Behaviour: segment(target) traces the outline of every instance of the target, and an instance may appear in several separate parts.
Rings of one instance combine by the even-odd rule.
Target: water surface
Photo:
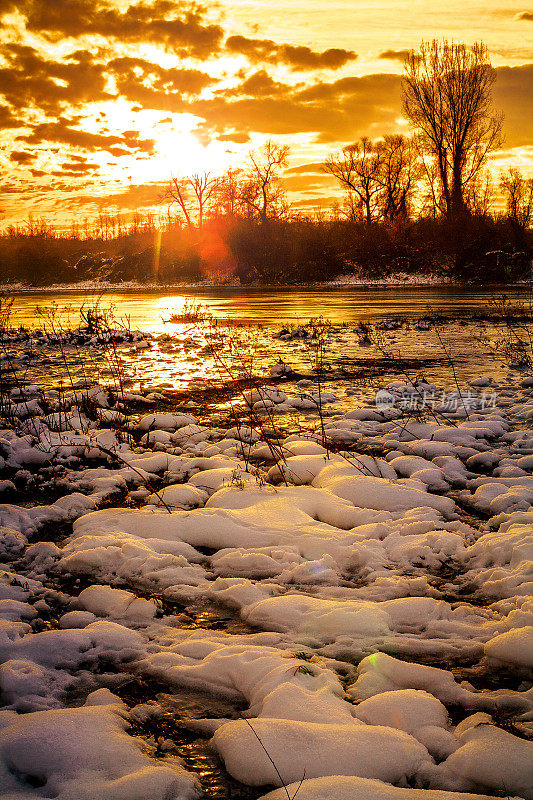
[[[504,294],[517,301],[527,292],[524,288],[512,286],[487,287],[432,286],[424,287],[313,288],[309,289],[271,288],[202,287],[173,291],[166,290],[86,291],[55,291],[24,292],[16,296],[15,307],[17,324],[33,326],[39,323],[38,307],[49,309],[55,305],[74,321],[78,320],[77,311],[83,304],[93,303],[99,298],[104,306],[113,306],[117,315],[129,319],[132,327],[155,333],[169,332],[171,327],[163,322],[174,313],[179,313],[187,301],[194,301],[202,305],[207,312],[220,319],[277,327],[284,322],[305,321],[312,317],[324,316],[336,324],[378,320],[387,317],[419,318],[426,315],[429,311],[455,317],[484,312],[495,298]]]

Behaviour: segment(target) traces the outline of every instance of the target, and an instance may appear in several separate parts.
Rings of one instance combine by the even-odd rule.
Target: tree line
[[[502,118],[492,107],[491,96],[495,75],[485,46],[432,41],[411,52],[405,62],[403,82],[403,111],[411,127],[409,135],[386,135],[375,140],[364,137],[329,155],[322,170],[336,180],[343,194],[333,208],[309,215],[298,213],[289,205],[282,181],[290,150],[272,139],[249,153],[242,167],[217,175],[206,172],[170,178],[160,197],[161,215],[136,215],[127,223],[118,215],[101,212],[93,223],[74,224],[68,234],[59,235],[46,221],[29,219],[25,226],[7,228],[0,240],[0,268],[11,279],[45,283],[55,280],[78,281],[99,274],[111,280],[238,280],[242,283],[291,283],[328,279],[356,272],[361,278],[430,272],[444,278],[501,281],[523,278],[531,264],[531,225],[533,217],[533,183],[512,166],[500,175],[495,186],[488,168],[489,157],[502,143]]]

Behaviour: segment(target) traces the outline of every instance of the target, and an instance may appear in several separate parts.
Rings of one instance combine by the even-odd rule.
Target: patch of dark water
[[[254,633],[256,629],[246,623],[227,607],[207,600],[201,600],[184,607],[181,613],[176,615],[174,610],[173,615],[179,623],[180,628],[192,629],[199,628],[225,632],[229,634],[238,635]],[[166,607],[174,605],[167,602]]]
[[[197,776],[202,792],[202,797],[217,800],[256,800],[275,787],[248,787],[232,778],[226,770],[223,763],[209,743],[209,737],[191,729],[190,721],[204,718],[217,719],[238,719],[246,707],[246,703],[230,702],[203,692],[184,690],[169,692],[169,686],[148,679],[134,678],[116,689],[116,694],[131,708],[138,704],[156,701],[159,706],[158,713],[141,720],[131,719],[129,732],[140,737],[155,745],[154,755],[175,755],[181,758],[185,768]]]

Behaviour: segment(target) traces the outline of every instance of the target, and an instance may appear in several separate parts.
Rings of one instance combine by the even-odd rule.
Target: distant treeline
[[[206,220],[201,229],[182,226],[173,220],[159,226],[152,217],[136,217],[134,223],[116,230],[111,227],[101,227],[85,235],[75,230],[67,234],[56,231],[44,221],[30,221],[27,226],[12,228],[0,237],[0,272],[3,282],[19,282],[36,286],[92,280],[153,282],[164,284],[195,281],[283,284],[291,284],[330,280],[338,277],[355,275],[363,279],[389,278],[401,273],[416,276],[429,274],[456,281],[510,282],[529,277],[533,252],[533,232],[507,215],[472,214],[463,219],[460,232],[445,218],[403,219],[393,223],[356,221],[340,218],[311,218],[291,216],[284,219],[268,219],[263,222],[252,219],[225,216]]]
[[[500,174],[497,188],[488,169],[490,154],[502,146],[502,116],[492,108],[491,96],[495,75],[484,43],[472,45],[436,40],[410,52],[404,65],[403,112],[410,125],[410,135],[385,135],[374,141],[365,136],[329,156],[319,168],[336,180],[342,196],[328,215],[306,217],[293,213],[283,184],[290,148],[272,140],[249,152],[241,167],[216,176],[206,171],[169,180],[159,200],[167,217],[136,216],[126,225],[119,215],[102,211],[94,222],[74,223],[69,235],[60,235],[45,221],[28,220],[25,226],[8,228],[0,239],[0,271],[4,279],[42,286],[57,282],[74,283],[95,279],[169,283],[197,281],[289,284],[322,281],[353,275],[365,279],[428,274],[455,281],[508,282],[530,276],[533,239],[533,181],[512,166]],[[505,214],[493,210],[496,191]]]

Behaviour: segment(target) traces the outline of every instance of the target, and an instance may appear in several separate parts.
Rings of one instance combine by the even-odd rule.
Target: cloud
[[[12,43],[3,46],[3,54],[10,64],[0,70],[0,91],[9,102],[17,109],[37,107],[51,114],[58,113],[65,105],[76,105],[108,99],[112,97],[105,89],[106,82],[105,67],[101,64],[94,63],[90,54],[85,51],[76,51],[65,61],[56,61],[45,59],[33,48],[25,45]]]
[[[190,69],[164,68],[157,64],[140,58],[122,57],[114,59],[108,63],[107,68],[115,76],[120,94],[125,95],[134,85],[143,85],[147,88],[151,88],[162,93],[184,93],[190,95],[196,95],[216,80],[209,75],[197,69]]]
[[[47,122],[36,125],[29,134],[20,135],[17,139],[32,144],[40,144],[44,142],[56,142],[91,151],[110,150],[116,145],[122,145],[130,155],[132,151],[139,151],[147,153],[152,153],[156,142],[151,139],[140,139],[137,131],[125,131],[122,136],[98,134],[70,127],[67,121],[61,119],[55,122]]]
[[[167,111],[178,111],[184,96],[191,97],[197,96],[204,88],[214,83],[215,79],[200,70],[186,68],[182,69],[174,68],[166,69],[155,63],[140,58],[122,57],[111,60],[107,66],[109,72],[115,79],[118,95],[136,104],[138,108]]]
[[[397,122],[402,117],[401,100],[401,75],[381,73],[364,76],[347,76],[334,81],[318,81],[306,86],[291,86],[274,82],[264,70],[255,73],[229,92],[216,93],[212,99],[195,102],[182,108],[205,119],[202,128],[218,136],[235,131],[242,133],[256,132],[274,136],[303,133],[315,133],[317,141],[326,143],[352,141],[363,135],[368,135],[374,138],[403,129]],[[505,115],[504,132],[506,136],[506,146],[513,147],[527,144],[532,140],[533,98],[529,88],[533,83],[533,63],[518,67],[500,67],[495,70],[497,78],[494,89],[494,108],[503,110]]]
[[[517,17],[518,20],[531,21],[533,21],[533,12],[521,12]]]
[[[6,105],[0,105],[0,129],[17,128],[24,124],[23,120],[21,120],[14,116],[10,108]]]
[[[296,174],[311,174],[322,173],[324,164],[321,162],[313,162],[289,168],[285,170],[285,175]]]
[[[347,63],[356,59],[358,55],[353,51],[337,48],[330,48],[322,52],[316,52],[305,46],[295,46],[287,44],[278,44],[268,39],[253,39],[240,35],[229,36],[226,42],[226,49],[230,52],[245,55],[251,62],[285,63],[295,70],[338,69]]]
[[[121,9],[107,0],[23,0],[19,5],[27,20],[27,29],[55,40],[67,37],[78,37],[90,34],[131,42],[148,42],[162,45],[167,49],[185,55],[204,57],[217,51],[224,32],[219,25],[204,23],[202,7],[182,0],[154,0],[150,2],[130,3]]]
[[[409,55],[411,51],[407,49],[399,50],[390,49],[380,53],[379,56],[380,59],[396,60],[403,62]]]
[[[321,176],[317,175],[313,178],[305,175],[293,175],[288,177],[284,177],[283,182],[286,188],[291,191],[301,192],[312,189],[322,189],[326,188],[331,189],[332,183],[335,183],[335,179],[330,176],[325,175]]]
[[[35,154],[25,151],[12,151],[10,155],[10,160],[22,165],[23,165],[35,159]]]
[[[74,161],[60,163],[63,174],[76,175],[89,174],[96,171],[98,169],[98,165],[94,163],[84,162],[73,160]]]
[[[533,84],[533,63],[515,67],[497,67],[496,72],[496,80],[494,88],[494,104],[496,108],[503,110],[505,116],[503,131],[505,135],[505,146],[510,148],[531,144],[533,136],[533,94],[530,88]]]
[[[333,82],[318,82],[306,88],[284,85],[277,95],[252,97],[247,96],[246,80],[240,88],[245,96],[238,96],[238,90],[233,90],[231,96],[224,92],[218,93],[211,99],[198,101],[182,108],[205,119],[202,129],[210,129],[216,136],[230,131],[255,132],[276,135],[314,133],[320,142],[336,142],[344,140],[353,140],[364,134],[377,136],[397,130],[397,119],[401,113],[400,90],[400,77],[396,75],[379,74],[361,77],[346,77]]]
[[[343,66],[350,61],[357,59],[357,55],[354,51],[350,51],[338,48],[330,48],[320,53],[316,53],[307,47],[301,46],[282,45],[278,51],[278,58],[283,61],[289,64],[296,69],[318,69],[323,68],[336,70]]]
[[[17,7],[17,3],[13,0],[0,0],[0,17],[6,14],[14,11]]]
[[[73,198],[73,202],[80,206],[84,206],[88,204],[92,204],[96,207],[115,207],[121,209],[130,209],[151,207],[160,205],[163,184],[154,182],[146,184],[132,184],[128,188],[113,192],[107,193],[105,199],[94,195],[85,194],[79,195]]]
[[[251,140],[249,134],[245,133],[233,132],[235,133],[228,133],[219,135],[218,139],[223,142],[229,142],[239,144],[245,144]]]
[[[228,97],[233,97],[243,95],[255,97],[280,96],[286,94],[291,88],[287,85],[273,80],[271,76],[264,69],[253,73],[244,81],[236,87],[228,90],[224,94]]]

